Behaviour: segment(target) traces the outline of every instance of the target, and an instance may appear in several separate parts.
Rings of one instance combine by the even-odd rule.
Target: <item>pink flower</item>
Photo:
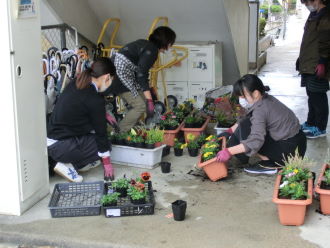
[[[166,116],[161,116],[161,120],[165,120],[166,118]]]
[[[172,118],[176,118],[175,114],[174,116],[173,114]]]

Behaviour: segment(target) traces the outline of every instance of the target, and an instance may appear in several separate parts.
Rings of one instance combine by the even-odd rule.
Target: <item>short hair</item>
[[[176,33],[170,28],[166,26],[161,26],[157,28],[153,31],[153,33],[149,36],[149,40],[156,45],[158,49],[166,49],[174,44],[176,37]]]

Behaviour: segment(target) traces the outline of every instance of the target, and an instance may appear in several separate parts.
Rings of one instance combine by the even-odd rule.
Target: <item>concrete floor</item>
[[[47,207],[50,195],[20,217],[10,216],[0,216],[0,242],[8,242],[0,247],[16,247],[20,244],[40,246],[44,245],[59,247],[119,247],[123,248],[154,247],[158,248],[167,247],[215,247],[289,247],[293,248],[310,247],[330,247],[330,217],[317,213],[318,202],[314,201],[313,205],[309,207],[304,226],[298,227],[289,227],[280,225],[278,220],[276,207],[271,201],[275,176],[251,176],[243,172],[241,168],[236,168],[231,176],[227,179],[216,182],[211,182],[201,177],[187,174],[190,170],[194,169],[196,158],[189,157],[186,151],[184,157],[174,157],[172,150],[170,155],[163,159],[172,163],[172,170],[170,174],[162,174],[159,167],[151,170],[153,185],[156,192],[156,207],[154,215],[116,218],[105,218],[105,216],[65,218],[52,219]],[[295,63],[298,53],[303,20],[292,19],[289,25],[288,38],[284,41],[278,41],[275,47],[268,49],[268,64],[261,70],[260,75],[265,84],[271,86],[270,94],[274,95],[287,104],[297,115],[302,122],[306,119],[307,109],[305,91],[299,87],[299,78],[294,70]],[[308,141],[307,156],[315,160],[314,171],[318,172],[324,160],[329,144],[329,136]],[[164,216],[171,213],[170,203],[178,199],[184,199],[188,202],[186,221],[178,222]],[[117,175],[137,176],[146,170],[115,165]],[[96,181],[102,178],[102,169],[98,168],[83,175],[86,181]],[[56,183],[65,182],[58,176],[51,178],[50,193]]]

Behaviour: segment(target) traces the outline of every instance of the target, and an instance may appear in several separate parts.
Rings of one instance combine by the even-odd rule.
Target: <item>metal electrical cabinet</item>
[[[184,60],[179,64],[172,67],[164,71],[164,76],[167,88],[167,94],[177,96],[179,103],[180,103],[188,99],[196,99],[196,106],[200,108],[203,106],[206,92],[211,89],[222,85],[222,47],[220,42],[185,42],[176,44],[187,48],[189,52],[188,58]],[[163,89],[161,73],[159,73],[158,82],[158,90],[161,100],[165,98]],[[168,50],[165,54],[161,54],[162,63],[164,64],[174,58],[173,57],[172,52]],[[178,56],[182,56],[182,52],[177,52]]]
[[[35,204],[49,193],[49,183],[46,138],[45,106],[44,99],[41,60],[41,41],[39,0],[2,0],[0,4],[0,12],[2,19],[0,26],[0,31],[2,35],[0,46],[3,64],[2,73],[3,83],[0,95],[0,109],[2,116],[2,128],[3,133],[0,142],[1,167],[0,180],[0,214],[6,214],[19,215]]]

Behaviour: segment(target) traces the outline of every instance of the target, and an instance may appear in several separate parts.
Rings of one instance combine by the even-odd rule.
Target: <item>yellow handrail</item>
[[[168,26],[168,17],[159,17],[155,18],[149,30],[147,40],[148,38],[154,30],[156,26],[160,21],[164,21],[164,25],[163,23],[164,26]]]
[[[114,44],[114,41],[115,39],[120,26],[120,22],[121,22],[119,18],[108,18],[103,25],[102,29],[97,41],[97,44],[101,43],[105,34],[107,28],[110,23],[115,23],[114,29],[112,33],[111,33],[109,46],[104,48],[102,48],[103,56],[106,56],[111,53],[110,52],[112,48],[118,49],[122,47],[122,46]]]

